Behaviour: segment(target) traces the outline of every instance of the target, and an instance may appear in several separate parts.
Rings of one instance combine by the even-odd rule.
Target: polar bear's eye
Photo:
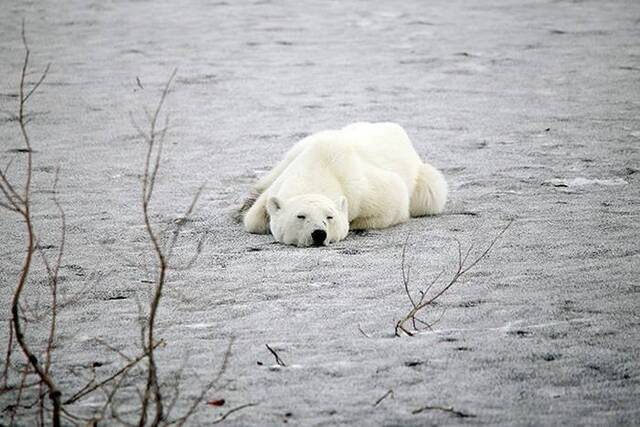
[[[304,215],[297,215],[297,218],[300,219],[304,219],[307,217]]]
[[[327,220],[332,220],[333,218],[333,216],[327,216]]]

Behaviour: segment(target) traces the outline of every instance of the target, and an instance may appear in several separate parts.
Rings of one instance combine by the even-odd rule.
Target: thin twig
[[[149,355],[147,354],[142,354],[121,368],[113,374],[102,381],[97,383],[90,387],[85,387],[77,392],[71,397],[65,401],[64,400],[64,405],[68,405],[73,403],[97,389],[114,380],[134,366],[139,362],[144,359]],[[153,346],[151,350],[153,350],[164,342],[161,340]]]
[[[99,421],[103,420],[106,412],[108,408],[111,404],[116,394],[121,387],[123,383],[126,379],[129,373],[129,370],[125,370],[122,374],[118,380],[114,385],[109,393],[105,392],[106,396],[106,400],[102,408],[98,411],[98,415],[94,418],[96,426]],[[103,385],[100,389],[104,389]]]
[[[273,348],[272,348],[267,344],[265,344],[266,348],[272,353],[275,358],[276,362],[279,366],[285,367],[286,365],[279,356]]]
[[[369,335],[365,332],[364,331],[362,328],[360,324],[357,325],[357,326],[360,333],[366,337],[366,338],[370,338],[370,335]]]
[[[14,338],[13,324],[10,319],[9,324],[9,329],[7,349],[5,359],[5,363],[3,369],[2,377],[3,381],[3,385],[2,390],[7,390],[8,386],[8,370],[11,363],[11,358],[13,347],[13,336]]]
[[[376,400],[373,406],[376,407],[384,400],[388,397],[390,396],[393,397],[394,395],[393,390],[391,389],[389,389],[386,393]]]
[[[19,388],[18,389],[18,393],[16,398],[16,402],[13,406],[11,414],[11,417],[9,425],[14,425],[14,420],[17,410],[20,405],[21,400],[23,391],[25,388],[26,379],[29,372],[29,365],[25,365],[23,371]]]
[[[153,168],[150,172],[150,164],[156,138],[156,129],[157,121],[177,70],[174,70],[166,83],[150,124],[150,129],[148,135],[148,147],[145,159],[142,194],[142,207],[145,227],[158,261],[159,275],[156,284],[154,295],[150,306],[146,342],[148,365],[147,383],[143,397],[141,414],[138,425],[142,427],[146,424],[148,407],[151,396],[153,392],[155,404],[155,415],[152,425],[158,425],[163,418],[163,403],[158,379],[157,368],[153,350],[155,321],[164,286],[167,269],[167,258],[160,245],[159,240],[151,224],[149,209],[150,198],[155,184],[155,177],[160,164],[161,145],[156,156]]]
[[[113,352],[117,354],[124,359],[129,362],[133,360],[133,359],[121,351],[106,342],[99,338],[94,338],[93,341],[94,341],[98,344],[103,346]]]
[[[475,415],[456,410],[454,408],[450,407],[437,406],[431,405],[425,406],[412,411],[412,414],[417,414],[423,412],[432,410],[436,410],[445,412],[450,413],[460,418],[474,418]]]
[[[230,415],[233,413],[246,408],[249,407],[256,406],[259,404],[257,403],[246,403],[248,404],[241,405],[228,411],[222,415],[222,416],[211,422],[211,424],[215,424],[219,423],[223,421]]]
[[[400,337],[400,331],[410,336],[415,335],[411,332],[403,325],[408,321],[412,321],[416,330],[416,321],[419,321],[416,316],[423,309],[431,305],[454,285],[467,272],[485,258],[497,242],[512,224],[514,220],[510,220],[507,224],[490,243],[486,249],[474,260],[467,265],[465,265],[473,247],[473,243],[469,248],[463,257],[459,241],[458,244],[458,266],[451,280],[433,296],[427,299],[426,298],[427,293],[440,276],[439,274],[431,283],[422,294],[418,304],[410,297],[412,308],[401,320],[396,323],[395,330],[395,335]],[[404,282],[405,278],[404,269],[404,252],[402,260],[403,277],[403,281],[405,288],[405,292],[410,295],[407,284]],[[425,321],[420,321],[427,326],[430,327]]]
[[[196,411],[198,407],[204,400],[207,393],[215,386],[227,369],[229,360],[231,355],[231,351],[234,340],[232,337],[225,352],[222,363],[215,378],[212,379],[203,389],[196,399],[194,399],[191,405],[183,416],[176,420],[175,422],[178,427],[182,427]]]
[[[27,72],[30,52],[26,38],[24,22],[23,20],[21,36],[25,50],[25,55],[20,79],[19,96],[19,108],[18,121],[27,154],[27,168],[23,194],[21,198],[22,204],[21,214],[27,229],[27,249],[17,286],[14,291],[11,308],[13,323],[16,339],[22,351],[38,376],[47,386],[49,397],[52,403],[52,423],[54,427],[61,426],[61,393],[56,384],[45,369],[41,365],[39,360],[26,342],[20,316],[20,298],[26,284],[31,265],[32,258],[35,248],[35,234],[31,218],[30,193],[33,167],[32,150],[29,136],[27,132],[24,110],[27,99],[45,78],[49,68],[46,68],[36,86],[25,97],[25,80]]]

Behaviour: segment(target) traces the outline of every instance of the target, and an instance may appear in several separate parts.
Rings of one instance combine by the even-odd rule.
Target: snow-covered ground
[[[229,425],[292,425],[569,424],[636,424],[640,418],[640,248],[640,3],[636,1],[432,1],[428,2],[300,1],[192,1],[3,1],[0,7],[0,109],[13,112],[23,53],[19,28],[24,17],[34,72],[51,62],[49,77],[30,102],[32,144],[35,150],[34,217],[41,239],[55,254],[58,220],[49,189],[55,167],[60,166],[59,198],[69,221],[61,284],[67,295],[91,285],[59,314],[59,336],[52,371],[65,390],[75,390],[83,381],[70,373],[99,360],[105,373],[121,364],[118,356],[93,343],[96,337],[134,355],[138,347],[137,301],[145,302],[153,263],[142,225],[139,182],[145,146],[138,139],[129,114],[144,123],[144,107],[152,108],[173,68],[179,67],[174,89],[167,99],[170,127],[153,209],[158,227],[169,226],[204,181],[208,183],[187,232],[210,234],[199,262],[190,270],[172,272],[159,315],[159,334],[168,344],[158,352],[164,378],[185,365],[184,396],[194,395],[216,373],[229,340],[235,338],[222,389],[209,396],[227,400],[224,408],[204,405],[193,422],[206,423],[237,404],[258,403],[228,416]],[[300,249],[273,244],[269,236],[247,235],[231,217],[256,175],[270,168],[295,141],[308,133],[361,120],[398,122],[407,129],[419,153],[444,172],[450,184],[450,202],[444,216],[417,219],[390,229],[349,236],[345,241],[323,249]],[[512,217],[515,221],[488,257],[442,298],[429,317],[442,319],[432,329],[412,337],[394,338],[394,324],[411,307],[402,287],[401,252],[406,240],[414,289],[456,263],[455,238],[481,251]],[[0,213],[0,349],[4,354],[10,297],[23,257],[24,231],[19,218],[2,209]],[[13,157],[12,177],[20,180],[21,143],[16,122],[0,115],[1,167]],[[46,303],[46,287],[37,271],[26,294],[35,310]],[[426,406],[450,407],[474,417],[462,418],[451,412],[419,409]],[[188,256],[195,240],[185,239],[176,258]],[[269,344],[288,366],[278,367],[264,344]],[[36,347],[47,331],[32,329],[30,338]]]

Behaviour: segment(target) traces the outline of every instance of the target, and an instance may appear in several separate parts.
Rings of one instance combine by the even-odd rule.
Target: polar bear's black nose
[[[324,242],[327,236],[327,234],[324,230],[319,229],[315,230],[311,233],[314,245],[318,246],[323,245]]]

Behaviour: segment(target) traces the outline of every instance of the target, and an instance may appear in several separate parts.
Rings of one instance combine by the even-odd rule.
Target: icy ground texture
[[[209,231],[210,237],[199,263],[189,271],[173,273],[160,311],[159,334],[168,343],[159,353],[162,375],[179,370],[188,355],[184,395],[193,395],[215,373],[230,337],[236,338],[224,389],[210,397],[227,399],[227,406],[259,403],[229,417],[229,425],[383,424],[388,425],[471,424],[631,424],[639,421],[640,193],[639,181],[640,105],[640,1],[494,1],[312,2],[267,0],[254,2],[4,1],[0,15],[0,101],[2,110],[13,110],[21,60],[20,20],[26,18],[34,68],[52,62],[50,75],[31,105],[31,132],[35,150],[34,216],[44,242],[55,245],[57,218],[48,191],[55,166],[61,165],[59,192],[70,225],[62,273],[68,295],[90,282],[79,302],[61,311],[54,374],[65,390],[75,390],[83,381],[70,373],[99,360],[105,373],[122,364],[117,356],[92,343],[96,336],[134,355],[138,340],[136,300],[146,301],[148,273],[139,265],[153,267],[141,223],[139,182],[144,150],[129,119],[129,111],[144,122],[143,106],[153,106],[172,67],[179,67],[175,89],[168,99],[171,127],[154,208],[158,226],[168,225],[184,208],[201,182],[209,182],[189,232]],[[345,241],[325,249],[300,249],[271,244],[271,237],[245,234],[230,216],[257,173],[269,169],[300,136],[359,120],[391,120],[405,125],[419,153],[445,172],[452,192],[446,215],[414,220],[391,229],[350,236]],[[400,253],[408,235],[412,283],[416,288],[456,262],[453,238],[482,247],[511,217],[517,220],[489,257],[443,298],[431,319],[446,311],[434,330],[409,338],[393,338],[393,325],[410,307],[401,285]],[[23,256],[23,227],[16,217],[0,211],[0,306],[4,331],[9,299]],[[17,124],[3,117],[0,128],[2,166],[20,145]],[[476,417],[462,419],[443,411],[411,412],[426,405],[449,406]],[[204,406],[195,421],[211,421],[225,409]],[[35,272],[28,296],[45,292],[41,273]],[[276,370],[267,343],[278,352],[288,366]],[[34,328],[30,340],[37,344],[45,336]],[[189,254],[191,244],[184,242],[178,256]],[[390,388],[394,394],[373,407]]]

